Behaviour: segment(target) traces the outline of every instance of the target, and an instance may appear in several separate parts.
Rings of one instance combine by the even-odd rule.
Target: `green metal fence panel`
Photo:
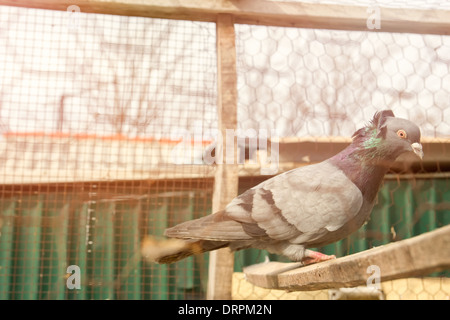
[[[13,272],[12,264],[13,260],[13,251],[14,223],[16,200],[14,197],[0,202],[0,300],[4,300],[9,299],[10,293],[10,288]]]
[[[392,218],[397,215],[405,215],[400,211],[404,210],[393,205],[393,201],[397,203],[403,203],[403,197],[404,196],[400,195],[400,199],[394,199],[399,197],[397,192],[392,198],[391,189],[387,185],[382,188],[378,194],[378,202],[375,207],[368,222],[368,228],[366,229],[366,233],[369,233],[372,240],[373,241],[367,245],[372,246],[378,246],[384,244],[388,242],[390,237],[390,229]],[[399,221],[401,224],[401,217]]]
[[[20,218],[15,230],[14,249],[14,260],[13,273],[11,282],[12,288],[12,299],[33,300],[38,298],[39,286],[41,235],[41,220],[43,205],[43,195],[31,196],[25,196],[18,200],[18,215]]]
[[[176,281],[175,285],[179,292],[179,293],[175,298],[181,298],[186,290],[193,290],[195,283],[195,278],[194,271],[195,273],[194,262],[195,257],[191,256],[176,263],[174,270],[174,278]],[[188,193],[187,197],[179,199],[179,201],[173,203],[171,209],[170,207],[171,212],[179,212],[182,220],[181,222],[191,220],[195,218],[195,214],[193,204],[193,198],[192,194]]]
[[[67,268],[67,252],[68,230],[70,199],[67,196],[63,197],[57,194],[47,194],[43,199],[42,212],[41,233],[40,280],[38,299],[65,299],[65,294],[66,284],[64,280]]]
[[[71,216],[69,223],[69,236],[68,249],[67,266],[75,265],[79,267],[81,273],[80,276],[80,282],[81,284],[80,289],[72,288],[74,289],[66,289],[66,298],[70,300],[83,300],[87,298],[88,283],[87,270],[87,265],[88,237],[90,226],[90,222],[91,204],[87,202],[73,202],[70,214]]]
[[[210,203],[205,207],[205,200],[210,194],[193,192],[155,193],[139,196],[139,200],[96,199],[87,201],[79,192],[56,192],[5,197],[0,203],[0,299],[71,299],[75,300],[94,299],[177,299],[204,298],[207,280],[208,254],[192,257],[172,265],[159,265],[148,262],[141,255],[142,247],[150,235],[162,239],[165,228],[178,223],[211,213]],[[322,248],[314,248],[324,253],[342,256],[413,236],[450,224],[450,196],[449,179],[437,179],[386,180],[380,192],[370,220],[359,230],[347,238]],[[263,261],[268,253],[258,250],[244,250],[236,254],[235,271],[241,271],[244,266]],[[81,271],[81,289],[71,289],[67,288],[67,268],[71,265],[77,265]],[[270,260],[287,261],[285,257],[269,254]],[[438,275],[450,276],[449,271]],[[242,191],[249,187],[242,184]]]
[[[439,197],[438,193],[436,189],[436,185],[437,181],[433,180],[424,180],[423,183],[424,184],[422,188],[423,192],[417,195],[418,199],[418,204],[415,210],[413,220],[416,222],[414,226],[414,234],[420,234],[428,231],[437,227],[439,221],[443,219],[438,219],[438,210],[436,210],[436,206],[432,206],[429,204],[439,204]],[[450,203],[449,205],[449,212],[450,210]]]
[[[116,299],[135,300],[139,300],[141,296],[140,284],[141,282],[141,268],[140,263],[141,259],[140,250],[139,217],[141,210],[141,205],[140,201],[128,201],[124,203],[117,203],[114,224],[114,228],[115,248],[114,246],[116,268],[115,277]]]
[[[144,283],[144,291],[143,298],[147,300],[165,300],[169,298],[169,271],[167,265],[152,264],[145,261],[142,261],[145,274]],[[162,238],[165,229],[168,225],[168,197],[152,197],[148,203],[148,207],[145,208],[147,213],[144,220],[148,224],[147,226],[148,234],[152,235],[157,239]]]
[[[115,285],[114,278],[114,231],[113,216],[115,213],[115,202],[97,202],[93,204],[93,215],[91,219],[90,234],[88,245],[88,271],[91,285],[89,298],[96,300],[114,299],[114,289]]]

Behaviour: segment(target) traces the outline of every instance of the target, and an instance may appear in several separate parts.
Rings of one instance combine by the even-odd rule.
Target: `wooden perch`
[[[381,281],[397,279],[415,276],[423,276],[433,272],[440,271],[450,268],[450,225],[435,230],[412,238],[381,246],[337,259],[302,267],[300,263],[289,263],[271,262],[254,265],[244,268],[244,272],[248,281],[257,286],[271,289],[300,290],[314,290],[347,287],[354,287],[360,285],[366,285],[368,279],[373,273],[367,270],[369,266],[374,265],[379,267]]]

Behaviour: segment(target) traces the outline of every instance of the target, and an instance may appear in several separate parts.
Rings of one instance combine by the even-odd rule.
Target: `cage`
[[[168,300],[218,298],[251,299],[326,299],[334,296],[326,290],[294,293],[259,288],[245,281],[242,268],[266,260],[286,262],[285,258],[254,249],[239,251],[233,256],[223,252],[194,256],[171,265],[157,265],[148,260],[148,247],[161,239],[166,228],[216,211],[237,195],[276,174],[324,160],[347,146],[354,131],[368,122],[378,109],[392,109],[398,117],[410,119],[421,127],[425,158],[423,162],[401,157],[386,176],[369,223],[348,238],[319,249],[323,253],[344,256],[439,229],[450,224],[450,112],[450,46],[448,5],[417,1],[404,7],[396,4],[301,2],[271,1],[247,1],[237,6],[233,1],[175,4],[141,3],[130,1],[92,6],[85,0],[73,5],[55,1],[0,2],[0,121],[1,127],[0,148],[0,300],[73,299]],[[385,299],[448,299],[450,293],[449,270],[382,283]],[[224,140],[233,141],[230,151],[219,147]]]

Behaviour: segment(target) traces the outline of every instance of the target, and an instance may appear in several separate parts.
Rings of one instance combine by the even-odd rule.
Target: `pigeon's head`
[[[371,150],[370,154],[380,157],[394,160],[403,153],[412,152],[422,159],[423,155],[422,145],[420,143],[421,132],[418,126],[412,122],[408,120],[400,118],[396,118],[391,110],[385,110],[376,113],[368,126],[357,131],[354,136],[366,151]]]

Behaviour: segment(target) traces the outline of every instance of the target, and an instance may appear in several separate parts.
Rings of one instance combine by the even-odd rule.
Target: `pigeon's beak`
[[[412,149],[415,154],[420,157],[421,161],[422,160],[424,155],[423,151],[422,146],[420,143],[414,142],[416,143],[412,143],[411,146]]]

